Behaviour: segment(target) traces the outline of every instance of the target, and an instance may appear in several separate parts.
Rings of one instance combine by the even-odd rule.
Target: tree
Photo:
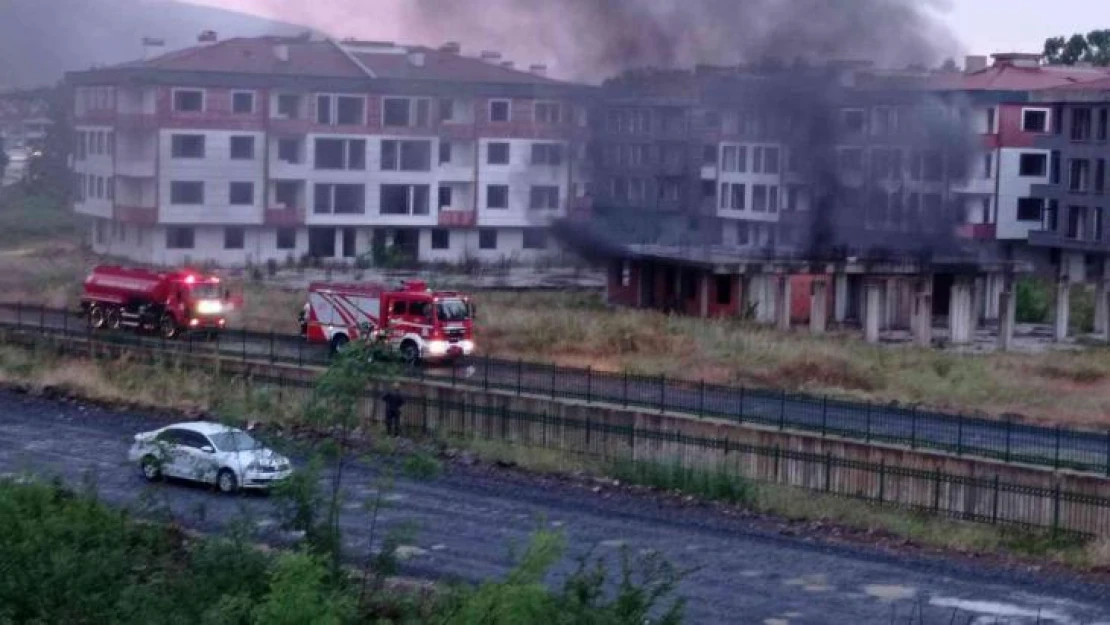
[[[1045,59],[1048,63],[1056,65],[1074,65],[1081,62],[1099,66],[1110,66],[1110,29],[1103,29],[1090,31],[1085,35],[1077,33],[1069,37],[1059,36],[1046,39],[1043,50]]]
[[[955,72],[959,72],[959,68],[956,62],[953,58],[947,58],[944,62],[940,69],[941,71],[951,73]]]

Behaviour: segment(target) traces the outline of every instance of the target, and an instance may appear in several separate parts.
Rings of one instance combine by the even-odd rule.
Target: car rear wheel
[[[148,481],[156,481],[161,478],[162,472],[158,462],[153,456],[147,455],[141,460],[140,467],[144,478]]]
[[[99,306],[93,306],[89,311],[89,323],[92,328],[97,329],[103,328],[106,322],[106,318],[104,310]]]
[[[334,354],[338,354],[346,347],[349,342],[349,337],[345,334],[337,334],[331,339],[330,346],[331,352]]]
[[[416,365],[419,360],[419,349],[415,342],[411,341],[405,341],[400,348],[400,353],[403,361],[407,364],[412,365]]]
[[[229,494],[235,492],[238,488],[237,478],[233,472],[229,469],[222,469],[217,476],[217,487],[221,493]]]
[[[120,329],[122,320],[121,315],[121,311],[117,308],[112,308],[107,312],[106,319],[106,324],[109,329],[116,330]]]
[[[176,338],[178,334],[178,327],[172,316],[165,314],[161,318],[159,324],[159,331],[162,337],[168,339]]]

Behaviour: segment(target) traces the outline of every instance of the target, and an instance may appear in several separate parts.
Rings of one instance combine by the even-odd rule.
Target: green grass
[[[14,248],[24,246],[30,243],[56,239],[67,240],[75,240],[80,238],[82,231],[82,222],[72,209],[64,200],[46,195],[31,195],[18,187],[0,196],[0,248]]]

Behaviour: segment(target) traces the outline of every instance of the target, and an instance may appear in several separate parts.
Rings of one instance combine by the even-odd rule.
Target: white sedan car
[[[135,435],[128,457],[131,462],[138,463],[145,478],[152,481],[164,476],[201,482],[216,485],[221,492],[230,493],[242,488],[265,489],[292,475],[291,463],[287,458],[265,447],[242,430],[213,422],[190,422],[172,425],[156,430]]]

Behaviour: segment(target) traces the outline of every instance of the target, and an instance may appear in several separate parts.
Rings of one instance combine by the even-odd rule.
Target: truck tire
[[[177,337],[179,332],[176,322],[170,314],[163,314],[159,322],[159,334],[166,339],[173,339]]]
[[[109,309],[106,315],[106,320],[105,322],[107,327],[112,330],[119,330],[122,322],[121,311],[118,307],[114,307]]]
[[[105,326],[106,320],[104,309],[94,304],[89,310],[88,316],[89,324],[93,329],[101,329]]]
[[[413,365],[419,364],[420,356],[420,352],[419,348],[415,342],[411,340],[405,340],[400,347],[400,352],[402,359],[406,364]]]
[[[345,334],[335,334],[330,341],[330,350],[332,354],[338,354],[349,342],[349,337]]]

